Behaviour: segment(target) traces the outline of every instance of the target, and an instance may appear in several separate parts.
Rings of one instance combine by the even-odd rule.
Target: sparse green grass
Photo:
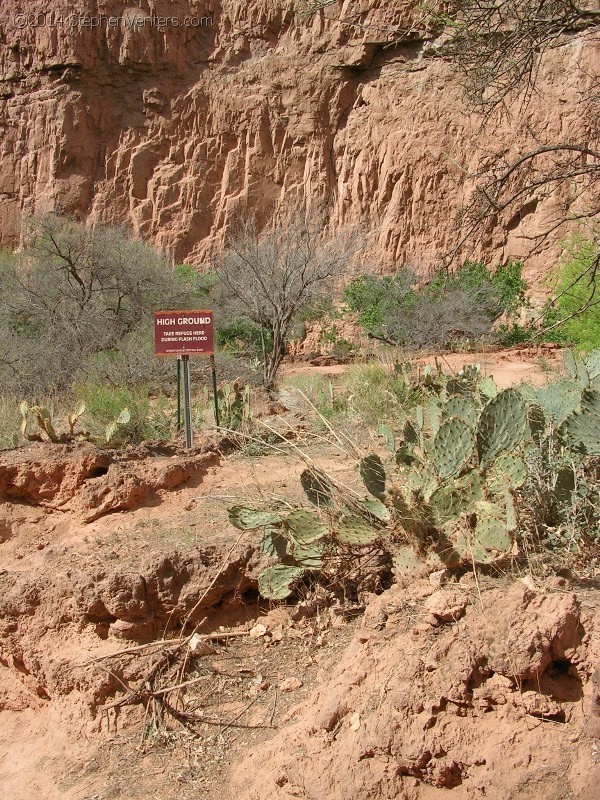
[[[374,363],[352,366],[337,379],[337,385],[323,375],[299,375],[288,378],[284,383],[284,387],[300,390],[324,418],[331,422],[355,421],[374,426],[383,421],[391,421],[404,420],[409,412],[419,401],[421,396],[420,392],[407,385],[402,377],[380,364]]]
[[[0,396],[0,449],[9,448],[14,446],[19,443],[19,427],[21,423],[21,416],[16,398]]]

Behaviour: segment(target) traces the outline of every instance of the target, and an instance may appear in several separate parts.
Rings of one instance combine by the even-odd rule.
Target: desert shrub
[[[18,399],[10,396],[0,396],[0,449],[10,448],[19,443],[19,428],[21,421],[21,415],[19,411],[19,403]]]
[[[360,246],[359,237],[341,233],[334,237],[325,234],[323,217],[307,218],[305,212],[298,209],[291,209],[282,220],[274,220],[261,230],[254,219],[247,219],[240,223],[229,238],[224,252],[218,261],[217,271],[222,287],[222,296],[230,313],[236,318],[250,321],[260,330],[263,361],[263,383],[268,388],[272,388],[288,343],[292,335],[298,315],[309,308],[315,308],[322,297],[329,295],[337,277],[347,268]]]
[[[492,272],[483,263],[467,261],[456,273],[450,274],[442,270],[438,271],[426,285],[418,289],[416,276],[405,268],[393,276],[379,277],[364,275],[352,281],[344,291],[344,300],[350,309],[358,313],[358,321],[371,336],[391,344],[420,348],[432,346],[454,346],[460,342],[477,340],[491,332],[494,323],[503,313],[514,313],[525,301],[525,284],[521,277],[522,265],[518,262],[509,262]]]
[[[117,228],[92,228],[55,216],[31,221],[26,250],[21,256],[3,255],[0,259],[0,322],[1,358],[0,377],[6,389],[20,395],[68,387],[79,369],[87,369],[99,376],[103,365],[107,370],[106,380],[140,381],[141,357],[136,360],[132,344],[151,343],[152,312],[193,300],[198,303],[209,294],[214,278],[201,276],[186,264],[172,270],[161,254]],[[120,367],[122,343],[125,363]],[[105,358],[95,358],[99,354],[106,354]]]
[[[286,378],[284,384],[284,393],[291,389],[300,390],[320,414],[329,421],[342,419],[347,413],[347,401],[345,391],[336,388],[328,378],[318,374],[290,376]]]
[[[511,324],[501,323],[495,330],[495,341],[503,347],[511,347],[515,345],[528,343],[532,341],[535,335],[535,331],[532,328],[515,323]]]
[[[546,340],[564,344],[570,344],[583,351],[588,352],[600,346],[600,319],[599,304],[600,278],[598,271],[600,260],[600,250],[596,242],[586,240],[579,236],[572,236],[566,244],[566,252],[552,279],[552,288],[555,299],[547,310],[544,321],[544,327],[552,329],[543,334]]]
[[[402,310],[409,307],[415,296],[416,277],[409,269],[402,269],[393,276],[386,276],[362,275],[352,280],[345,288],[343,292],[344,301],[350,310],[358,313],[358,323],[364,328],[367,333],[376,338],[382,338],[389,320]]]
[[[375,425],[380,422],[408,414],[420,399],[420,391],[414,387],[400,374],[389,370],[378,364],[361,364],[350,367],[341,380],[348,397],[347,403],[350,414],[358,417],[368,424]]]

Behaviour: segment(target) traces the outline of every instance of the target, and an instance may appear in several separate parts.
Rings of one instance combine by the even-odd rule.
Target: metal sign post
[[[212,353],[210,356],[210,361],[212,377],[213,391],[214,407],[215,423],[217,428],[219,428],[220,424],[218,404],[217,389],[216,372],[214,355]]]
[[[182,426],[181,407],[181,357],[178,357],[177,362],[177,431],[179,432]]]
[[[155,327],[155,354],[159,356],[178,356],[178,396],[177,421],[179,430],[181,417],[180,390],[180,373],[183,378],[183,417],[186,449],[193,448],[193,436],[189,355],[201,354],[210,356],[215,407],[215,420],[218,428],[219,423],[214,355],[214,343],[213,312],[208,310],[185,311],[162,311],[154,313]]]
[[[193,428],[191,402],[191,384],[190,377],[189,356],[184,355],[181,358],[183,378],[183,410],[184,424],[185,446],[187,450],[193,448]]]

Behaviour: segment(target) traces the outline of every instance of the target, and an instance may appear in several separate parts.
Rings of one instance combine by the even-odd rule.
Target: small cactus
[[[305,509],[296,509],[289,514],[285,519],[285,526],[291,533],[295,541],[304,546],[312,544],[326,536],[328,530],[326,525],[320,518],[316,512]]]
[[[514,455],[502,455],[492,465],[487,474],[487,485],[493,493],[500,494],[502,493],[506,485],[514,489],[519,488],[524,484],[527,476],[527,468],[522,458]]]
[[[391,517],[387,507],[377,499],[367,497],[357,501],[358,505],[365,510],[366,513],[381,522],[386,522]]]
[[[333,531],[334,536],[343,544],[358,546],[372,544],[378,537],[378,531],[358,516],[350,514],[346,514],[341,517]]]
[[[324,474],[314,468],[307,468],[301,474],[300,479],[301,485],[310,502],[318,507],[323,506],[330,506],[332,503],[332,498],[331,489]]]
[[[475,429],[477,425],[478,414],[477,409],[474,403],[466,397],[462,396],[455,396],[450,398],[443,408],[443,415],[445,419],[453,417],[458,419]]]
[[[436,434],[433,444],[433,460],[437,471],[441,479],[449,478],[462,470],[471,457],[475,444],[475,438],[473,430],[467,423],[456,417],[451,417],[445,421]]]

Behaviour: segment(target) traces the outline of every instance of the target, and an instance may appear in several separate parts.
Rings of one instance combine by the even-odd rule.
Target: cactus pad
[[[595,385],[598,379],[600,379],[600,349],[596,349],[588,354],[585,360],[585,364],[589,375],[590,383]],[[600,389],[600,386],[596,387]]]
[[[304,509],[296,509],[289,514],[285,520],[285,525],[297,543],[302,546],[306,546],[314,543],[326,536],[328,528],[315,511]]]
[[[445,479],[459,472],[465,466],[472,454],[475,444],[475,437],[472,428],[465,422],[455,417],[451,417],[444,422],[434,439],[433,448],[433,458],[435,466],[440,478]]]
[[[389,521],[390,513],[386,506],[377,499],[367,497],[357,501],[359,506],[360,506],[371,516],[381,522]]]
[[[487,478],[487,484],[492,492],[498,494],[502,494],[506,485],[514,489],[521,487],[525,481],[527,476],[527,468],[522,458],[512,455],[503,455],[496,460],[488,471]]]
[[[293,559],[298,565],[307,570],[320,569],[323,564],[324,542],[316,542],[307,546],[294,543],[291,549],[291,555]]]
[[[505,556],[511,551],[512,541],[501,509],[493,504],[482,501],[476,505],[477,521],[471,547],[472,557],[475,563],[491,563],[499,557]]]
[[[478,415],[476,406],[466,397],[462,396],[455,396],[450,398],[444,407],[444,418],[447,419],[453,417],[457,418],[468,425],[472,428],[476,428]]]
[[[571,378],[576,379],[577,377],[577,366],[576,359],[571,349],[565,349],[563,352],[563,363],[566,371]]]
[[[600,454],[600,415],[590,412],[584,413],[576,412],[569,416],[560,430],[561,437],[567,446],[574,450],[581,450],[584,454],[596,456]]]
[[[258,577],[258,588],[261,595],[268,599],[286,599],[292,592],[292,586],[304,573],[304,569],[299,567],[287,566],[280,564],[266,568]]]
[[[281,515],[271,512],[264,512],[240,506],[233,506],[228,509],[228,514],[230,522],[237,528],[241,530],[251,530],[281,522]]]
[[[481,395],[488,398],[488,399],[492,399],[497,396],[498,390],[495,382],[492,376],[488,376],[479,381],[478,388]]]
[[[348,514],[341,517],[333,531],[335,537],[344,544],[358,546],[372,544],[377,538],[378,532],[364,520],[355,515]]]
[[[301,484],[310,502],[319,507],[326,505],[328,506],[332,504],[331,488],[327,482],[326,478],[318,471],[307,467],[302,473],[300,477]]]
[[[391,453],[395,453],[395,439],[394,434],[391,428],[384,424],[380,424],[377,428],[377,433],[385,439],[386,446]]]
[[[581,393],[581,388],[576,383],[569,381],[559,381],[546,387],[540,387],[535,391],[536,401],[551,418],[556,426],[560,426],[569,415],[579,408]]]
[[[385,491],[386,476],[385,469],[381,460],[376,454],[371,454],[362,459],[359,464],[359,469],[361,477],[369,493],[375,497],[381,497]]]
[[[513,389],[506,389],[500,393],[486,405],[480,417],[477,438],[477,443],[480,462],[483,468],[488,467],[500,454],[514,450],[520,443],[524,436],[527,424],[525,406],[518,392]]]
[[[271,525],[265,526],[263,537],[261,541],[260,549],[262,553],[271,557],[282,559],[286,554],[288,540],[283,534],[280,528]]]

